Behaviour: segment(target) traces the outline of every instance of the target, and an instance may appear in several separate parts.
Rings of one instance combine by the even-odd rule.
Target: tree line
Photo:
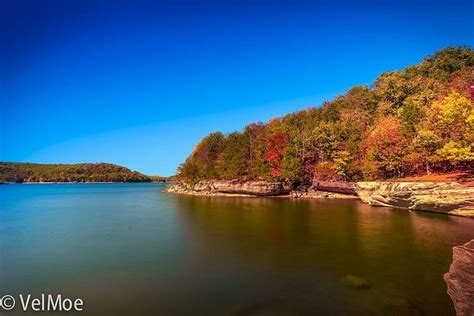
[[[200,141],[186,160],[178,168],[177,174],[178,178],[194,183],[204,179],[248,179],[287,180],[297,184],[308,184],[315,180],[344,180],[351,181],[395,178],[433,172],[448,172],[454,170],[473,170],[474,160],[474,52],[469,46],[445,48],[425,58],[422,62],[399,71],[384,72],[369,86],[356,86],[332,100],[324,103],[318,108],[312,107],[271,120],[265,124],[260,122],[247,125],[243,130],[224,135],[220,132],[213,132]]]
[[[22,163],[0,162],[0,182],[13,182],[17,183],[30,182],[149,182],[153,180],[142,174],[124,167],[107,163],[92,163],[70,164],[44,164]]]

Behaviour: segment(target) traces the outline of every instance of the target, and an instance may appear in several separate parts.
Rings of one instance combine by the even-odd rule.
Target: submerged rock
[[[447,291],[452,300],[453,301],[457,316],[470,316],[474,315],[474,239],[463,245],[457,246],[453,248],[453,260],[449,270],[444,276],[444,279],[447,284]]]
[[[409,316],[420,316],[424,315],[423,309],[418,306],[411,301],[407,298],[401,297],[393,297],[385,300],[384,302],[383,315],[395,315],[400,316],[404,315]]]
[[[355,289],[361,289],[359,290],[368,289],[372,287],[371,283],[367,280],[366,279],[359,276],[348,274],[343,278],[343,282],[348,286]]]
[[[362,201],[371,205],[404,208],[412,210],[417,210],[451,214],[453,215],[474,216],[474,187],[467,187],[455,182],[384,182],[374,181],[372,182],[358,182],[356,185],[356,191],[359,197]]]

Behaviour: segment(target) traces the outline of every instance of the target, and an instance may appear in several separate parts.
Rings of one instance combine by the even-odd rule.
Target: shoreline
[[[240,181],[234,180],[226,181],[211,180],[200,182],[192,186],[183,182],[175,182],[162,191],[168,193],[201,196],[239,197],[262,197],[304,199],[357,199],[367,204],[374,206],[393,207],[391,208],[437,213],[472,218],[474,219],[474,187],[454,182],[413,182],[379,181],[348,183],[335,182],[333,187],[327,183],[317,184],[320,189],[312,189],[304,192],[288,189],[281,183],[258,181]],[[354,194],[350,193],[346,188],[353,188]],[[343,193],[341,189],[347,191]]]
[[[46,185],[51,184],[122,184],[141,183],[163,183],[165,182],[153,181],[143,181],[141,182],[6,182],[0,183],[1,184],[9,185],[14,184],[27,184],[25,185],[32,184],[42,184]]]
[[[196,192],[198,191],[179,192],[169,191],[166,189],[161,192],[167,193],[174,194],[195,196],[216,197],[238,197],[261,198],[279,198],[302,199],[341,199],[360,200],[357,196],[348,194],[329,192],[320,191],[314,192],[303,192],[291,191],[290,193],[277,195],[258,195],[252,194],[234,193],[212,192]]]

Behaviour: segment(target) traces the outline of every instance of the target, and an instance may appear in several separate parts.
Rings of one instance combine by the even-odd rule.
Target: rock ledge
[[[448,288],[447,291],[454,304],[457,316],[470,316],[474,315],[474,240],[471,241],[463,245],[457,246],[453,248],[453,260],[449,272],[444,275],[444,278]]]
[[[166,192],[179,193],[202,195],[226,195],[230,194],[235,195],[270,196],[273,196],[289,194],[290,190],[284,186],[282,182],[252,181],[231,180],[227,181],[221,180],[207,180],[205,181],[201,181],[193,185],[180,182],[170,186],[165,190]]]
[[[356,191],[359,197],[364,202],[376,206],[384,206],[424,211],[443,213],[447,213],[453,215],[474,216],[474,187],[467,187],[455,182],[384,182],[374,181],[372,182],[360,182],[356,183]]]

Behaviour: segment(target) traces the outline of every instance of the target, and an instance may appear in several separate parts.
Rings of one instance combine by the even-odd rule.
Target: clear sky
[[[172,175],[200,138],[215,130],[226,132],[241,129],[249,122],[262,121],[313,105],[317,106],[357,84],[370,84],[382,71],[398,69],[419,62],[423,57],[449,45],[474,45],[473,1],[326,1],[231,1],[207,2],[203,1],[169,2],[150,1],[0,0],[0,161],[24,161],[46,163],[111,162],[151,175]]]

